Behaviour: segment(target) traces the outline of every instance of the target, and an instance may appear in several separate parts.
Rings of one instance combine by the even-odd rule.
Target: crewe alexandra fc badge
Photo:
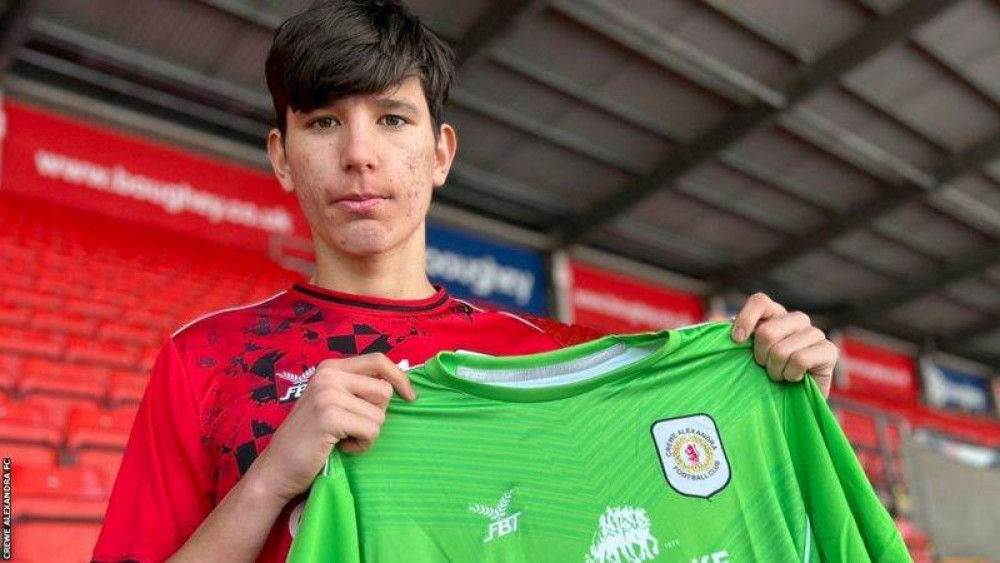
[[[666,480],[672,488],[682,495],[704,498],[709,498],[719,492],[727,486],[731,476],[729,463],[715,422],[710,416],[702,414],[688,416],[657,421],[651,427],[652,435]]]

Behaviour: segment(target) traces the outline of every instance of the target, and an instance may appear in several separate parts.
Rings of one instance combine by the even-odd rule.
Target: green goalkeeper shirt
[[[642,562],[649,561],[712,563],[751,561],[910,561],[892,520],[876,496],[828,406],[810,378],[803,384],[777,384],[754,361],[751,341],[736,343],[730,337],[731,323],[721,322],[651,333],[610,336],[578,346],[527,356],[497,357],[445,351],[408,372],[419,396],[412,404],[393,397],[381,435],[366,453],[347,454],[334,450],[324,471],[315,480],[294,538],[288,561],[396,561],[412,563],[446,561]]]

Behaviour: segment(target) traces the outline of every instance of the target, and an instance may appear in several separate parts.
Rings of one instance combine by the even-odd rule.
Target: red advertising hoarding
[[[272,174],[173,148],[17,102],[4,101],[5,127],[0,194],[15,194],[157,227],[162,227],[245,248],[264,250],[273,235],[308,237],[308,230],[294,196],[283,192]]]
[[[841,344],[840,372],[837,381],[838,387],[848,395],[884,399],[907,404],[916,404],[918,399],[918,384],[916,360],[911,356],[845,336]]]
[[[706,311],[700,296],[683,292],[576,261],[570,261],[569,304],[573,322],[609,333],[627,333],[678,327],[701,322]]]

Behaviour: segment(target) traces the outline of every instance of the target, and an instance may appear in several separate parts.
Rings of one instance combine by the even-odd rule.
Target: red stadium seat
[[[126,311],[119,321],[127,325],[143,327],[154,330],[165,331],[176,323],[176,319],[172,313],[150,311],[144,308]]]
[[[72,407],[83,405],[97,405],[105,399],[109,376],[108,370],[97,366],[92,366],[68,364],[39,359],[27,360],[23,367],[23,375],[17,385],[17,390],[19,394],[45,403],[54,421],[61,425]]]
[[[3,293],[3,297],[2,301],[7,304],[23,306],[35,310],[49,310],[54,311],[60,309],[63,303],[62,297],[52,295],[29,289],[7,288]]]
[[[67,297],[72,297],[85,298],[92,294],[92,289],[85,285],[78,283],[72,283],[61,277],[56,278],[45,276],[43,272],[43,275],[36,283],[33,287],[42,292],[52,295]]]
[[[44,444],[28,444],[16,442],[6,442],[0,439],[0,457],[8,457],[12,459],[14,472],[19,470],[21,466],[34,467],[54,467],[58,465],[59,459],[59,451],[56,447]]]
[[[108,405],[115,406],[126,404],[133,404],[137,405],[141,402],[148,381],[148,377],[139,372],[117,371],[112,374],[111,381],[108,393]]]
[[[0,352],[8,352],[30,356],[57,358],[62,355],[65,344],[65,338],[61,336],[42,331],[0,326]]]
[[[12,487],[17,493],[18,502],[14,504],[14,517],[16,521],[39,519],[66,519],[99,521],[103,518],[110,487],[103,472],[91,467],[22,467],[21,470],[12,472]]]
[[[69,341],[66,351],[66,361],[92,363],[113,368],[132,368],[138,363],[140,351],[137,347],[129,345],[111,342],[104,342],[97,340],[73,337]]]
[[[150,347],[152,348],[147,348],[142,351],[140,359],[137,365],[137,369],[141,372],[145,373],[149,373],[152,369],[158,356],[160,349],[159,347]]]
[[[124,449],[136,412],[136,407],[122,407],[115,409],[109,409],[78,407],[70,410],[67,427],[66,447],[72,450],[88,448]]]
[[[98,321],[95,319],[79,315],[67,314],[59,312],[38,312],[32,318],[30,324],[31,328],[47,331],[52,333],[88,337],[94,334],[97,328]]]
[[[162,336],[160,331],[147,328],[120,324],[112,324],[101,327],[99,334],[99,339],[110,342],[117,342],[139,346],[152,346],[158,343]]]
[[[21,371],[24,360],[21,356],[0,352],[0,389],[5,393],[10,393],[14,388],[18,379],[21,377]]]
[[[0,442],[41,445],[57,447],[61,440],[61,434],[60,427],[47,406],[34,400],[17,401],[7,400],[0,404]]]
[[[15,525],[12,542],[13,561],[27,563],[85,563],[89,562],[100,531],[100,522],[60,521],[33,521],[29,520]],[[58,542],[52,539],[58,537]]]
[[[843,431],[850,441],[856,446],[870,447],[873,448],[878,447],[878,436],[876,422],[874,418],[868,415],[850,409],[842,408],[837,412]]]
[[[13,305],[0,303],[0,325],[6,325],[14,327],[22,327],[28,324],[30,314],[30,310],[20,305]]]
[[[67,299],[64,310],[69,313],[75,313],[80,315],[103,319],[115,319],[121,314],[121,308],[115,305],[104,304],[84,299]]]

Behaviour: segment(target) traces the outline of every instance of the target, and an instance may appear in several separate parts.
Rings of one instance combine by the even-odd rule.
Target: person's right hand
[[[319,363],[304,392],[272,437],[271,441],[254,462],[247,476],[252,472],[263,488],[287,502],[309,488],[335,446],[346,452],[362,452],[370,448],[379,435],[393,390],[409,402],[417,398],[407,375],[382,353],[371,353],[343,359],[328,359]]]

